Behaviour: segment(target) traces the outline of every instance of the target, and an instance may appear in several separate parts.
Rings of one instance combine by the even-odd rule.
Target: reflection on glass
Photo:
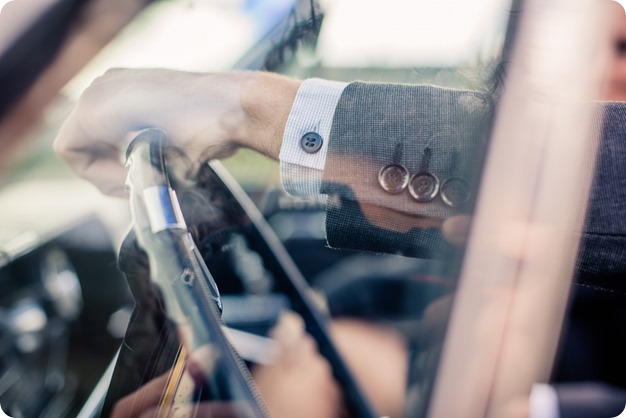
[[[533,310],[529,300],[551,301],[536,289],[515,289],[519,272],[525,278],[557,277],[556,271],[542,270],[558,257],[529,247],[530,243],[572,250],[563,232],[570,217],[557,215],[559,229],[521,216],[535,212],[533,191],[549,196],[571,172],[526,162],[526,152],[556,159],[557,147],[548,140],[553,120],[577,120],[566,132],[584,131],[586,120],[555,92],[564,63],[553,59],[562,39],[554,32],[583,26],[576,18],[551,25],[554,13],[540,14],[523,54],[525,74],[509,66],[519,11],[508,0],[422,2],[393,0],[381,7],[380,2],[322,2],[322,14],[311,13],[309,1],[296,3],[305,10],[302,22],[285,11],[295,3],[275,1],[265,10],[259,2],[163,2],[155,4],[83,73],[69,84],[55,105],[64,113],[93,79],[111,66],[164,67],[201,72],[219,71],[251,62],[290,76],[352,81],[340,99],[332,124],[333,143],[325,156],[317,201],[293,197],[267,187],[256,158],[241,154],[226,163],[251,181],[246,185],[283,241],[279,242],[255,208],[217,163],[193,164],[169,147],[159,184],[130,184],[135,230],[123,244],[119,260],[137,302],[105,402],[104,415],[157,410],[161,414],[177,412],[243,417],[264,416],[266,406],[276,418],[315,416],[389,416],[393,417],[460,416],[446,413],[454,383],[441,392],[437,384],[453,381],[456,375],[483,376],[494,371],[501,388],[481,380],[462,395],[473,401],[497,418],[500,405],[487,405],[492,393],[507,399],[518,394],[526,406],[530,371],[514,385],[495,372],[500,364],[519,371],[514,349],[497,364],[501,350],[532,345],[515,327],[507,336],[510,306]],[[499,181],[526,163],[521,178],[534,180],[509,189]],[[485,158],[494,131],[499,165]],[[504,90],[501,83],[506,72],[521,77]],[[452,333],[456,358],[444,366]],[[176,85],[174,76],[164,78],[152,88]],[[501,218],[500,209],[510,209],[522,219]],[[492,164],[488,178],[480,183],[484,162]],[[324,237],[346,252],[324,249]],[[539,359],[552,349],[547,342],[535,353]],[[506,119],[492,126],[504,102]],[[128,115],[145,103],[145,97],[137,98]],[[488,187],[490,200],[480,206],[483,188]],[[276,181],[276,163],[264,170]],[[319,128],[315,123],[299,134],[303,137]],[[482,286],[464,288],[459,277]],[[194,114],[181,105],[176,110],[191,118]],[[526,126],[542,126],[545,130],[527,133]],[[251,54],[237,63],[244,50],[251,48]],[[167,202],[176,195],[181,208]],[[498,342],[502,335],[511,337],[505,345]],[[202,110],[200,124],[211,118]],[[472,315],[455,319],[463,309]],[[240,363],[229,344],[244,358]],[[568,82],[580,86],[574,75]]]
[[[397,17],[379,17],[368,4],[359,5],[360,19],[354,19],[329,5],[317,45],[314,37],[307,37],[293,56],[288,54],[278,69],[289,74],[340,79],[362,79],[410,82],[415,86],[381,85],[378,92],[396,111],[401,104],[392,101],[404,94],[421,98],[388,117],[391,123],[422,119],[438,129],[429,133],[425,123],[423,135],[433,135],[417,153],[385,136],[387,125],[370,134],[383,138],[378,155],[337,151],[328,154],[321,192],[328,195],[327,219],[341,219],[341,211],[349,211],[360,220],[349,228],[362,232],[365,242],[330,242],[339,247],[390,253],[394,256],[368,255],[343,258],[340,263],[307,279],[322,297],[320,305],[294,294],[288,278],[260,239],[259,233],[232,200],[216,187],[206,166],[189,180],[196,185],[193,193],[178,189],[186,222],[221,293],[245,299],[273,301],[285,299],[283,307],[301,315],[321,354],[335,367],[342,367],[326,335],[329,331],[359,386],[353,385],[352,378],[335,369],[335,375],[346,394],[345,407],[355,416],[426,416],[458,278],[465,237],[462,229],[453,240],[442,229],[446,220],[454,219],[462,227],[473,207],[480,167],[490,129],[494,98],[490,94],[497,92],[508,17],[508,3],[486,4],[471,19],[450,20],[442,33],[431,33],[426,50],[410,40],[420,34],[398,30],[399,38],[394,40],[378,38],[375,33],[394,33],[383,29],[390,22],[407,30],[420,26],[398,18],[418,13],[426,21],[442,18],[442,9],[412,6],[407,3],[386,9]],[[385,164],[395,164],[407,171],[407,183],[393,194],[400,207],[390,207],[391,194],[368,180],[367,172],[384,173]],[[249,364],[264,396],[281,379],[263,380],[262,366]],[[344,111],[374,121],[382,115],[347,106]],[[278,320],[276,316],[256,331],[267,337]],[[147,314],[173,318],[176,309],[168,302],[169,313],[156,311]],[[178,367],[172,361],[159,364],[160,375]],[[122,396],[132,393],[127,386],[125,393],[110,396],[109,407],[113,408]],[[378,42],[371,42],[358,28],[370,28]],[[206,393],[194,399],[207,402],[221,399]],[[458,148],[444,154],[440,146],[452,142]],[[149,385],[143,375],[134,377],[138,386]],[[176,347],[179,339],[168,337],[166,345]],[[437,112],[453,110],[456,120]],[[285,389],[280,402],[289,402],[289,391]],[[275,407],[271,396],[266,396],[270,412]],[[314,320],[319,315],[328,316],[321,325]],[[117,376],[112,387],[129,378]],[[486,35],[476,28],[490,27]],[[215,370],[206,364],[205,374]],[[355,35],[347,39],[345,30]],[[175,348],[175,358],[183,358]],[[237,304],[243,316],[242,301]],[[375,412],[368,411],[369,403]]]
[[[0,56],[22,35],[26,32],[32,29],[34,22],[55,3],[60,0],[0,0]]]

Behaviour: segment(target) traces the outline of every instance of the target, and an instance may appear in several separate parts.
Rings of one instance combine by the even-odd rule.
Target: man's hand
[[[254,72],[239,72],[215,74],[201,74],[159,69],[141,70],[116,69],[109,71],[94,81],[81,97],[76,107],[62,127],[55,141],[55,149],[80,176],[92,182],[106,194],[123,195],[124,171],[120,161],[121,146],[137,131],[149,127],[157,127],[167,132],[173,144],[179,148],[194,162],[229,156],[240,147],[249,147],[274,158],[278,156],[285,124],[300,82],[268,73]]]
[[[305,332],[304,323],[298,315],[291,313],[286,313],[281,319],[278,324],[271,332],[271,336],[277,340],[281,347],[281,355],[270,365],[265,365],[256,366],[251,372],[273,418],[337,418],[341,416],[343,409],[342,394],[340,389],[333,377],[330,365],[320,354],[312,337]]]

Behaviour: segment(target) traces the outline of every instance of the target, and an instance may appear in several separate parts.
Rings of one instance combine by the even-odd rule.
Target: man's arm
[[[482,146],[482,128],[488,126],[489,108],[487,99],[474,93],[425,86],[352,83],[341,94],[333,114],[321,192],[333,196],[328,205],[327,227],[329,240],[333,246],[353,247],[356,242],[363,251],[398,252],[398,241],[408,244],[399,251],[409,255],[428,256],[445,244],[439,231],[442,219],[463,209],[447,206],[442,197],[443,183],[450,178],[458,177],[470,184],[475,180],[469,175]],[[201,74],[162,70],[111,70],[95,81],[86,91],[55,139],[55,148],[79,174],[110,194],[123,195],[124,170],[120,163],[120,149],[131,132],[152,126],[166,130],[174,143],[187,153],[192,162],[229,155],[240,147],[248,147],[274,158],[279,156],[286,124],[301,81],[268,73],[248,72]],[[626,210],[621,203],[626,197],[621,182],[626,154],[622,133],[626,131],[622,115],[626,113],[626,104],[614,102],[595,106],[595,120],[604,126],[588,217],[583,236],[580,265],[584,282],[606,287],[626,289],[626,282],[613,277],[626,270],[625,258],[619,248],[624,248]],[[396,163],[403,165],[411,176],[422,171],[433,173],[440,182],[439,192],[431,201],[419,202],[410,193],[408,185],[397,194],[383,190],[379,178],[380,169]],[[426,149],[431,149],[428,163]]]
[[[260,72],[239,72],[216,74],[203,74],[166,70],[118,70],[110,71],[93,82],[61,129],[55,142],[55,148],[70,164],[79,175],[91,181],[107,194],[123,195],[124,171],[120,163],[121,150],[133,132],[149,127],[159,127],[167,132],[173,144],[184,151],[192,163],[228,156],[241,147],[247,147],[275,158],[282,157],[282,173],[301,173],[298,179],[283,174],[284,185],[297,184],[306,170],[289,158],[288,142],[283,142],[285,128],[297,94],[301,81],[273,74]],[[446,107],[458,101],[454,92],[431,87],[391,86],[385,95],[377,96],[384,85],[363,85],[365,104],[374,110],[376,100],[387,101],[397,96],[400,105],[409,106],[416,96],[423,109],[438,109],[438,113],[416,115],[415,123],[426,128],[428,135],[420,134],[414,138],[413,124],[401,120],[400,115],[411,116],[400,112],[390,120],[395,104],[380,108],[384,113],[366,112],[345,103],[361,105],[356,99],[361,92],[353,92],[352,84],[344,93],[341,86],[333,100],[340,100],[337,117],[353,112],[360,131],[355,131],[360,142],[377,159],[382,159],[390,144],[394,147],[392,159],[398,157],[397,147],[402,141],[408,149],[401,160],[408,161],[427,147],[434,151],[431,163],[418,162],[408,167],[413,170],[417,166],[444,172],[449,162],[451,172],[463,171],[467,167],[465,157],[455,159],[456,154],[442,166],[441,142],[452,143],[445,133],[439,132],[442,118],[455,114],[456,109]],[[329,146],[331,162],[325,165],[325,157],[314,168],[318,171],[326,166],[325,185],[345,185],[341,199],[354,195],[350,202],[366,210],[368,219],[376,224],[387,220],[380,232],[382,236],[389,229],[405,230],[417,226],[418,231],[426,227],[439,228],[441,221],[426,209],[442,206],[436,203],[420,204],[407,197],[410,187],[399,196],[365,189],[372,182],[372,176],[360,178],[350,177],[353,165],[363,171],[366,163],[376,177],[379,166],[371,166],[364,147],[350,152],[351,143],[343,140],[341,119],[336,119],[331,106],[330,114],[320,119],[321,126],[291,125],[295,130],[304,129],[315,134],[319,128],[332,126],[339,135],[329,132],[325,147]],[[387,127],[392,130],[373,139],[370,130],[373,117],[387,117]],[[319,192],[337,195],[334,190],[313,190],[309,195]],[[304,114],[313,97],[309,97],[301,107]],[[296,135],[296,150],[301,149],[301,137]],[[389,133],[410,132],[399,138]],[[335,170],[337,159],[340,165],[345,172]],[[427,90],[443,93],[439,95],[425,94]],[[470,108],[474,105],[471,101],[464,104]],[[454,129],[461,129],[462,124],[456,124]],[[390,219],[394,220],[391,227],[387,224]]]
[[[491,114],[490,99],[480,93],[423,85],[352,83],[345,90],[339,101],[333,122],[321,193],[332,195],[327,218],[327,237],[332,246],[380,252],[400,253],[412,256],[431,257],[440,255],[448,245],[440,230],[442,224],[448,217],[468,212],[475,191],[476,175],[481,161]]]
[[[62,127],[55,141],[55,149],[80,176],[92,182],[107,194],[123,195],[124,171],[120,161],[121,149],[133,132],[149,127],[159,127],[167,132],[173,144],[178,147],[195,163],[211,158],[220,158],[230,155],[239,147],[248,147],[276,159],[280,149],[285,123],[301,81],[265,72],[237,72],[214,74],[205,74],[156,69],[146,70],[131,70],[117,69],[109,71],[94,81],[81,97],[76,107]]]

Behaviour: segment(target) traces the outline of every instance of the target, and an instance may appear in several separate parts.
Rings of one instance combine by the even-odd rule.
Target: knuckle
[[[64,157],[67,152],[67,148],[65,142],[62,137],[57,137],[53,142],[52,147],[54,152],[58,155],[62,157]]]
[[[109,196],[125,196],[125,191],[122,185],[109,182],[102,181],[101,179],[93,179],[95,178],[90,179],[86,178],[94,184],[99,190],[102,193]]]
[[[84,113],[86,109],[90,108],[95,105],[101,102],[104,97],[107,97],[103,93],[103,89],[100,84],[95,84],[95,81],[83,91],[75,108],[75,112],[80,113]]]
[[[306,352],[310,352],[317,353],[317,344],[316,342],[310,334],[306,333],[301,336],[301,340],[303,348]]]
[[[126,77],[130,70],[121,68],[112,68],[107,70],[101,75],[95,78],[87,88],[82,93],[76,109],[83,109],[101,103],[106,99],[112,97],[111,94],[115,89],[114,84],[123,84],[122,76]]]

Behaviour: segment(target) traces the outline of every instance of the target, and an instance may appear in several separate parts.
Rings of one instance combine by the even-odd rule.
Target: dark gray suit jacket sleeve
[[[594,116],[597,124],[602,128],[590,198],[587,209],[587,214],[581,237],[581,246],[577,264],[577,281],[585,285],[626,293],[626,102],[610,102],[598,104],[594,107]]]
[[[340,98],[333,121],[321,192],[329,195],[327,215],[327,236],[330,246],[380,252],[390,252],[413,256],[432,257],[441,254],[446,245],[437,228],[417,227],[407,231],[406,220],[417,213],[425,217],[444,218],[463,211],[464,207],[452,208],[443,202],[440,195],[430,202],[417,202],[407,190],[394,194],[382,190],[378,180],[379,170],[390,164],[399,164],[405,167],[411,175],[425,171],[437,177],[441,185],[449,178],[459,178],[471,184],[483,147],[484,130],[488,125],[490,103],[487,97],[475,92],[447,89],[430,86],[362,83],[358,82],[348,85]],[[386,208],[390,213],[382,218],[385,225],[373,225],[363,213],[368,206]]]
[[[446,217],[464,210],[447,207],[438,196],[433,202],[420,203],[411,198],[407,191],[397,194],[386,193],[378,183],[377,174],[384,165],[395,163],[403,164],[411,174],[426,170],[436,175],[442,182],[451,177],[462,177],[474,186],[476,169],[480,164],[484,149],[485,130],[489,128],[490,100],[478,93],[427,86],[353,83],[344,90],[335,112],[321,192],[329,195],[327,214],[327,240],[334,247],[426,257],[435,257],[449,248],[436,228],[414,228],[404,232],[401,220],[403,214]],[[577,279],[582,284],[626,292],[626,197],[626,103],[613,102],[593,105],[595,122],[602,127],[598,158],[578,262]],[[385,227],[373,224],[363,213],[366,205],[388,208]],[[433,152],[426,168],[423,162],[426,147]],[[394,218],[398,218],[398,228],[393,228]]]

